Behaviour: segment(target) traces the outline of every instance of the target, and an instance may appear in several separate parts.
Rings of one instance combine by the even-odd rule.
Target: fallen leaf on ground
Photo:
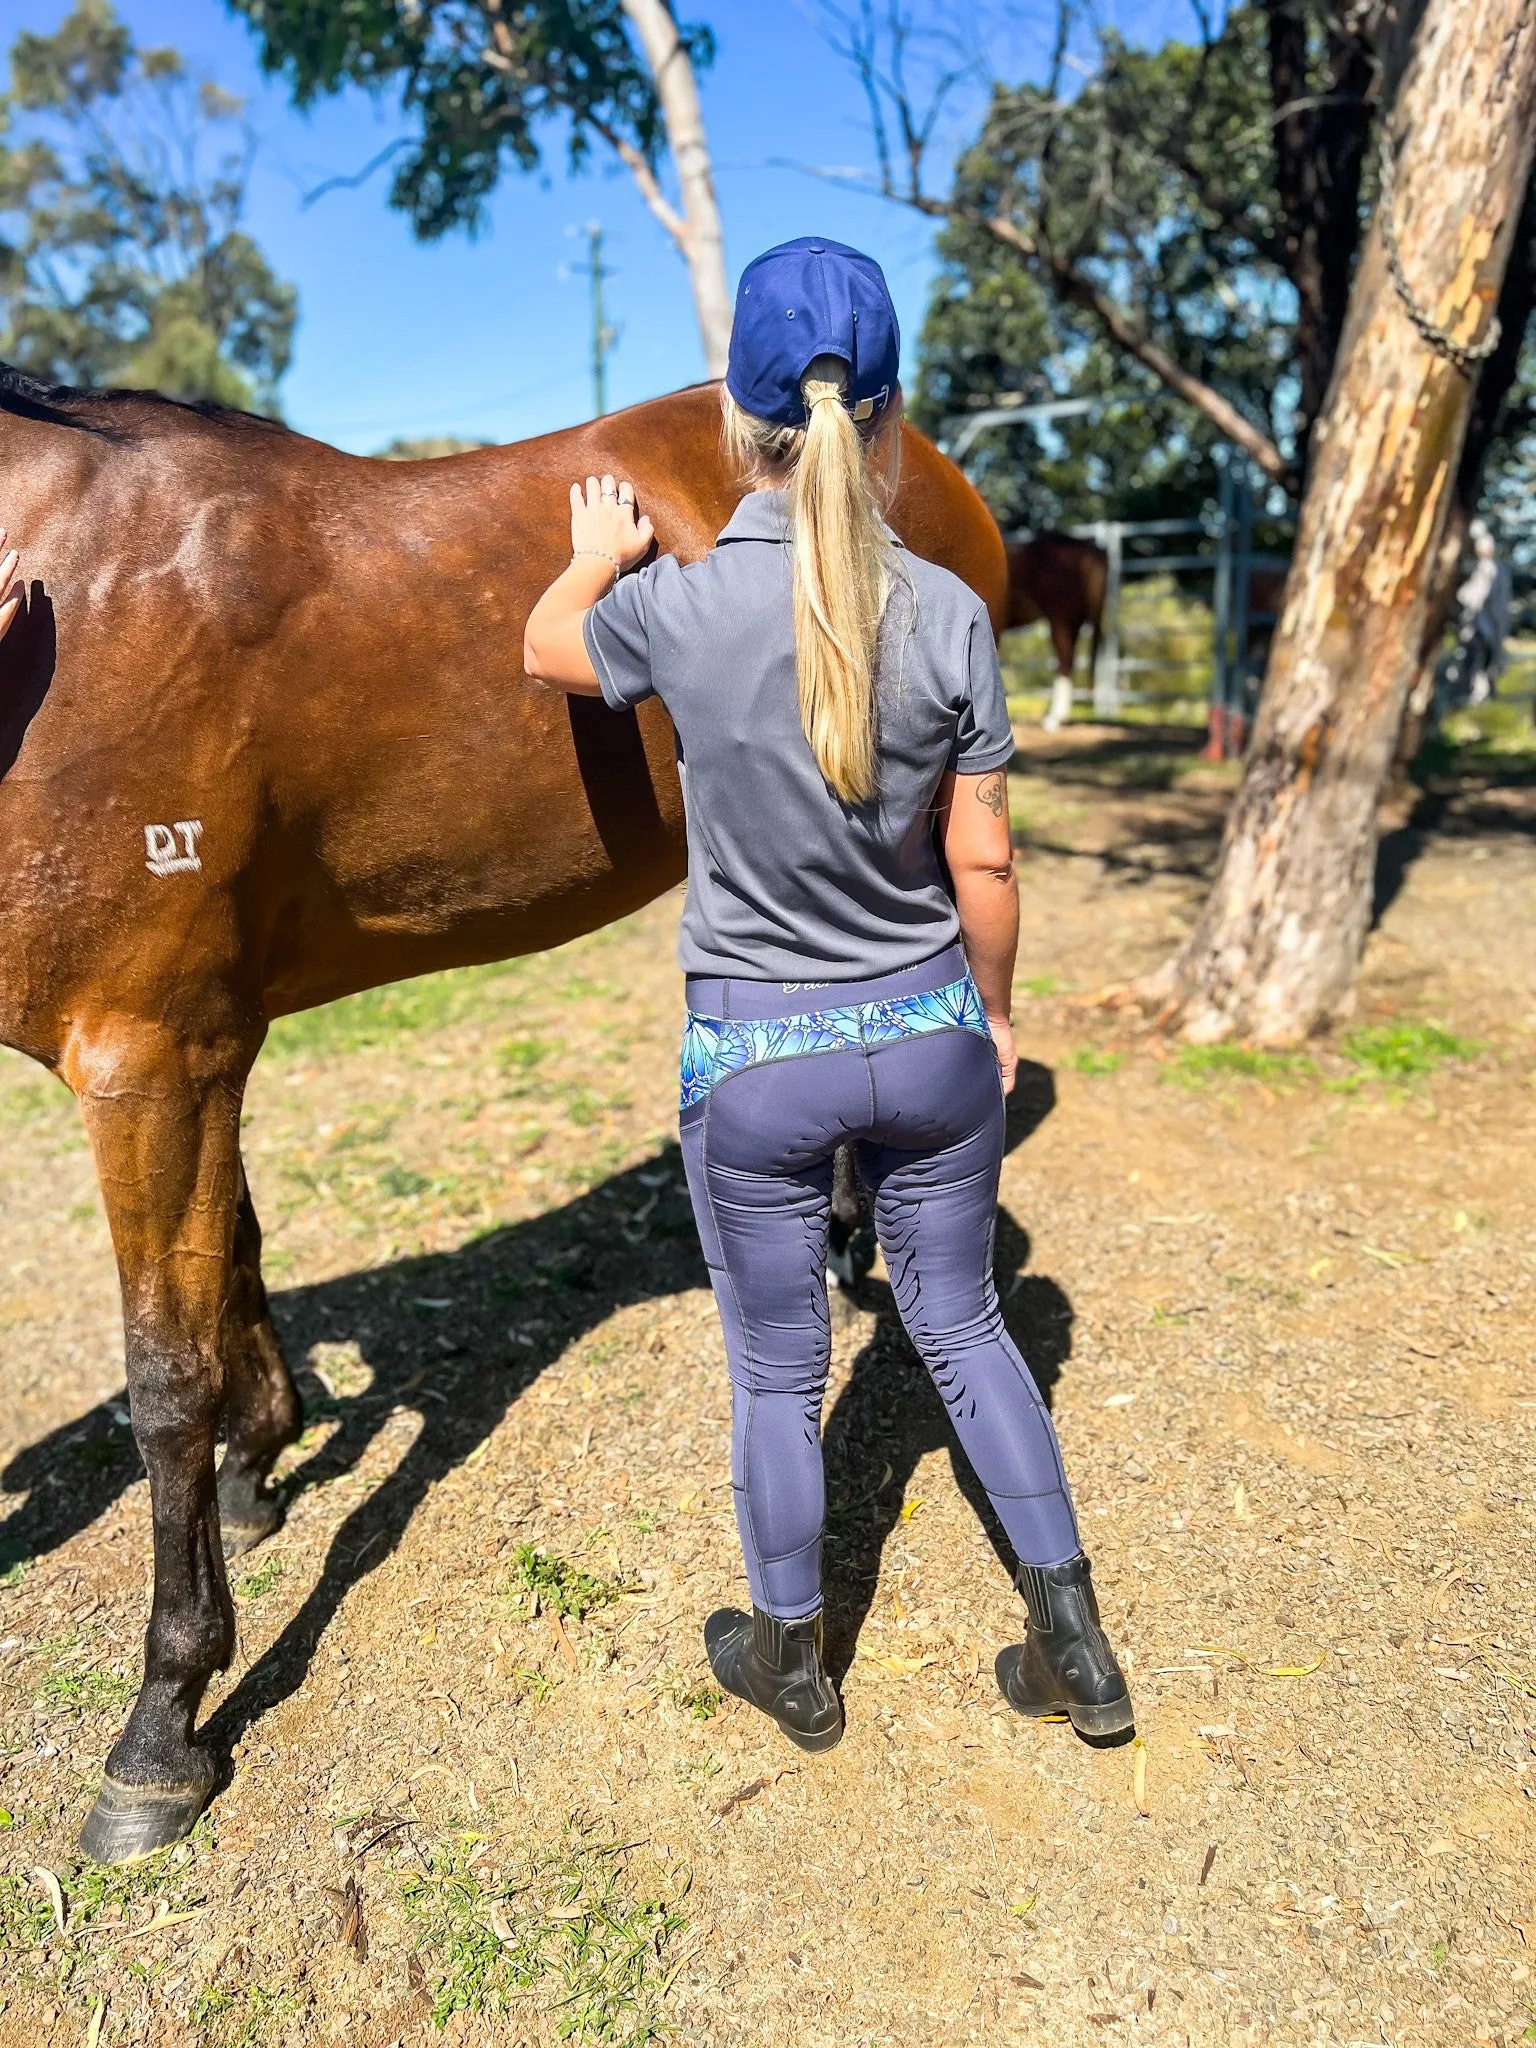
[[[1198,1645],[1190,1647],[1190,1654],[1225,1657],[1248,1669],[1260,1674],[1275,1677],[1297,1678],[1311,1675],[1318,1671],[1326,1660],[1327,1651],[1320,1652],[1313,1662],[1303,1665],[1272,1665],[1263,1663],[1232,1647],[1216,1645]]]
[[[573,1671],[579,1674],[580,1668],[579,1658],[564,1628],[561,1618],[554,1613],[547,1616],[552,1635],[559,1652]]]
[[[42,1866],[32,1868],[31,1874],[37,1881],[48,1897],[58,1933],[62,1936],[66,1930],[65,1911],[61,1883],[53,1871]]]

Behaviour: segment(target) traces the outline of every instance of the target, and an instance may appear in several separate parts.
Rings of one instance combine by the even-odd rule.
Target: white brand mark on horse
[[[196,849],[204,829],[201,820],[179,821],[173,825],[148,824],[143,827],[147,870],[156,877],[163,878],[179,873],[202,871],[202,863]]]

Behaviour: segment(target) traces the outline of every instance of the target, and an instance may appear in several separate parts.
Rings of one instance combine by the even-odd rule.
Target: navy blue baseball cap
[[[806,370],[817,356],[833,355],[849,366],[849,382],[845,402],[857,422],[876,418],[896,391],[901,337],[898,320],[881,268],[871,257],[834,241],[805,237],[779,245],[755,259],[744,272],[739,286],[725,382],[732,397],[747,414],[786,426],[804,426],[808,413],[799,385]]]

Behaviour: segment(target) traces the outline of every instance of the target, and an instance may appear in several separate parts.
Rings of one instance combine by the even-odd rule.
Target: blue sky
[[[353,450],[371,451],[395,435],[463,433],[503,441],[578,422],[590,412],[589,310],[585,280],[560,276],[586,249],[575,230],[597,218],[607,234],[609,315],[623,330],[609,369],[609,405],[625,405],[696,380],[704,372],[683,265],[622,172],[600,163],[572,178],[553,132],[543,177],[504,176],[483,234],[422,245],[386,203],[387,170],[357,189],[334,190],[306,208],[303,197],[326,177],[356,172],[403,127],[397,111],[354,91],[296,115],[279,82],[262,79],[250,30],[214,0],[117,0],[140,45],[175,44],[198,70],[246,96],[262,141],[246,221],[278,271],[300,289],[301,317],[294,365],[281,389],[285,415],[295,427]],[[703,88],[733,278],[760,248],[811,231],[867,247],[885,266],[901,317],[909,367],[933,266],[933,224],[879,200],[774,165],[773,160],[867,166],[871,153],[859,88],[796,0],[699,0],[679,12],[710,20],[719,54]],[[1051,7],[1043,0],[998,7],[988,55],[1006,77],[1038,70]],[[1138,41],[1189,28],[1188,0],[1105,0],[1100,10]],[[65,0],[0,0],[5,41],[19,25],[50,31],[69,9]],[[976,97],[958,110],[939,157],[974,125]]]

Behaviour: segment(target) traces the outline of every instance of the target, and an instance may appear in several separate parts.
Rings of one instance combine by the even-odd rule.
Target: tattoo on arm
[[[978,780],[975,798],[992,812],[994,816],[1001,818],[1004,814],[1006,802],[1006,778],[1001,770]]]

